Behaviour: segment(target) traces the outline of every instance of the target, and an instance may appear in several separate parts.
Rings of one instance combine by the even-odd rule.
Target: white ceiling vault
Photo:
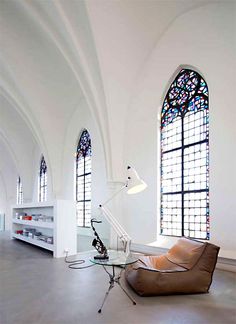
[[[19,128],[12,126],[17,132],[7,134],[8,142],[10,146],[9,151],[17,152],[15,138],[25,138],[25,150],[38,145],[45,155],[52,167],[62,160],[62,152],[59,145],[64,142],[68,126],[75,110],[79,108],[80,101],[85,99],[92,115],[97,124],[102,140],[106,157],[108,178],[113,179],[119,178],[122,171],[125,120],[136,82],[151,53],[172,23],[183,14],[198,7],[206,5],[216,1],[197,0],[151,1],[141,0],[137,1],[129,0],[112,1],[108,0],[89,0],[85,1],[63,0],[22,0],[2,0],[0,4],[1,32],[1,103],[5,110],[5,114],[10,118],[14,111],[18,115],[14,117],[15,123],[21,123],[24,127]],[[0,141],[4,142],[4,118],[0,118]],[[60,171],[55,168],[54,177]],[[1,148],[6,147],[6,142]]]
[[[154,48],[158,47],[158,42],[176,18],[185,13],[201,6],[206,5],[212,1],[190,0],[153,0],[149,1],[145,0],[138,1],[128,0],[115,1],[103,0],[99,1],[93,0],[88,0],[86,3],[91,26],[93,33],[106,100],[111,138],[113,163],[116,167],[117,174],[121,174],[124,167],[121,161],[123,161],[123,152],[125,140],[124,136],[125,132],[125,122],[127,113],[134,91],[140,73],[145,66]],[[119,163],[115,163],[118,159]]]

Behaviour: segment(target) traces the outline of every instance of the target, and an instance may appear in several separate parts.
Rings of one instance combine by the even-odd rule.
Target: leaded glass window
[[[47,166],[43,155],[40,162],[39,180],[39,198],[38,196],[39,202],[43,202],[47,200]]]
[[[171,85],[168,91],[163,104],[161,118],[161,222],[160,226],[162,235],[179,236],[184,236],[192,238],[209,239],[209,129],[208,87],[205,81],[197,72],[187,69],[182,69]]]
[[[17,182],[17,204],[23,204],[23,191],[21,179],[22,178],[18,177]]]
[[[76,195],[77,225],[83,227],[90,227],[91,211],[91,141],[90,136],[87,130],[83,130],[77,147],[76,160]]]

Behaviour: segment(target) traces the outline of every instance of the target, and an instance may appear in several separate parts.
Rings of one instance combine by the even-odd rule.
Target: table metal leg
[[[118,280],[117,283],[119,286],[124,292],[127,296],[133,303],[133,305],[136,305],[136,302],[128,293],[122,286]]]
[[[114,286],[115,280],[115,270],[113,265],[112,269],[113,268],[112,274],[108,272],[106,268],[105,267],[104,265],[103,267],[104,269],[107,274],[109,275],[110,281],[109,280],[110,285],[106,293],[101,306],[99,310],[98,309],[98,313],[101,313],[103,305],[104,305],[110,291]]]
[[[124,269],[121,270],[119,275],[116,278],[115,273],[115,266],[112,266],[112,273],[108,272],[104,265],[103,267],[104,269],[109,276],[110,280],[110,282],[109,280],[110,285],[106,293],[101,306],[99,310],[98,309],[98,313],[101,313],[103,307],[110,291],[113,287],[114,287],[115,281],[124,292],[131,301],[132,301],[133,305],[136,305],[136,303],[135,301],[128,293],[123,287],[120,283],[120,281],[121,275]]]
[[[103,306],[107,298],[110,291],[114,286],[114,281],[112,284],[111,282],[107,292],[106,293],[101,306],[99,310],[98,309],[98,313],[101,313],[102,309]]]

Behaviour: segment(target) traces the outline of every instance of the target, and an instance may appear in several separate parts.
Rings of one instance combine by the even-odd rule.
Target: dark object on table
[[[207,242],[202,242],[185,238],[180,238],[177,242],[165,255],[157,256],[141,256],[136,264],[128,266],[125,273],[127,281],[130,285],[140,296],[145,296],[180,294],[205,293],[209,290],[212,280],[213,273],[216,265],[219,247]]]
[[[91,218],[91,226],[94,232],[94,235],[95,237],[92,243],[92,245],[99,253],[99,255],[94,256],[94,259],[97,259],[108,260],[109,258],[106,247],[105,246],[99,236],[93,224],[94,223],[102,223],[101,221],[97,221],[94,217],[92,220]]]

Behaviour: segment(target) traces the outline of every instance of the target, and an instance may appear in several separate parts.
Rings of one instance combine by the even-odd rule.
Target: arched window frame
[[[182,69],[172,83],[166,95],[163,105],[161,115],[161,203],[160,234],[170,236],[184,236],[188,237],[208,240],[210,236],[209,205],[209,111],[208,88],[206,83],[202,76],[195,71],[188,69]]]
[[[20,176],[19,176],[17,180],[17,204],[23,204],[23,191],[22,184]]]
[[[44,156],[42,156],[40,163],[39,178],[38,195],[38,201],[41,202],[47,201],[47,167],[46,162],[44,158]]]
[[[90,227],[91,213],[91,157],[92,153],[91,148],[91,140],[89,132],[85,128],[81,134],[77,148],[76,157],[76,200],[77,222],[77,226],[82,227]]]

